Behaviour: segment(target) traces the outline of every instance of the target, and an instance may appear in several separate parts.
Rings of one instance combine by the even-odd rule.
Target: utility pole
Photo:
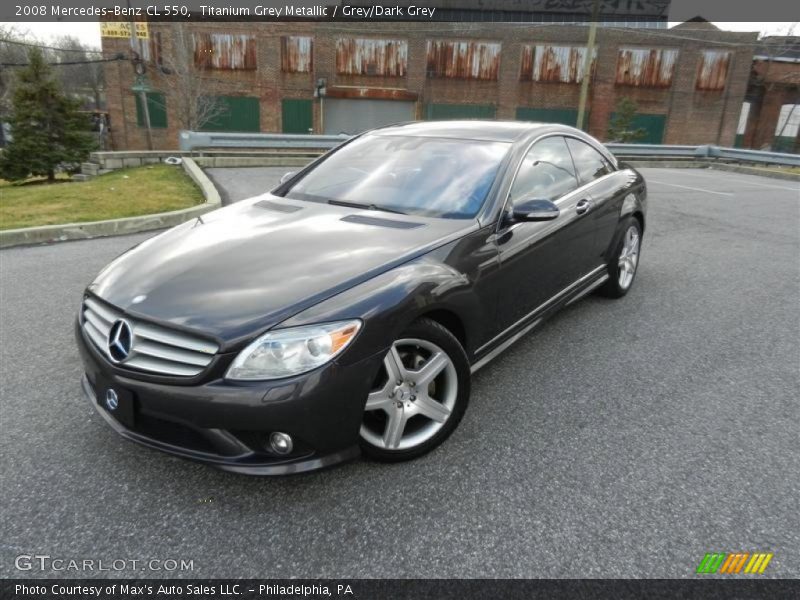
[[[589,31],[586,54],[584,59],[583,74],[581,85],[576,127],[579,129],[584,129],[584,125],[586,105],[588,97],[589,82],[591,77],[591,68],[594,56],[594,50],[600,1],[594,0],[592,12],[592,18]]]
[[[149,151],[153,149],[151,126],[147,94],[148,86],[144,77],[145,67],[140,55],[134,48],[138,47],[135,22],[131,20],[130,28],[131,51],[135,53],[133,64],[136,75],[136,79],[132,90],[139,95],[140,103],[142,107],[146,130],[147,146]],[[127,6],[130,8],[130,1]]]

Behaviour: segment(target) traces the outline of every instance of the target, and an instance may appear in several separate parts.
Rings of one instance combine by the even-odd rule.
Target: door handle
[[[584,214],[589,211],[593,204],[592,200],[585,199],[581,199],[576,205],[575,210],[578,215]]]

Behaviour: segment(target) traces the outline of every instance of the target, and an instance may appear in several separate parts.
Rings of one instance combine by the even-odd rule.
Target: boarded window
[[[731,58],[731,52],[727,51],[707,50],[702,52],[697,76],[696,87],[699,90],[709,90],[713,91],[722,90],[725,88],[726,81]]]
[[[431,77],[454,78],[497,81],[499,73],[501,43],[458,41],[427,41],[427,75]]]
[[[579,83],[583,80],[584,72],[584,65],[587,51],[587,47],[569,46],[535,45],[525,45],[523,50],[520,74],[520,81]],[[592,70],[596,61],[596,50],[592,59]]]
[[[678,54],[678,49],[619,48],[616,77],[616,84],[652,88],[667,88],[672,85]]]
[[[398,77],[406,76],[407,64],[408,45],[406,41],[398,40],[354,38],[338,38],[336,44],[336,70],[338,74],[347,75],[360,75]]]
[[[491,105],[463,104],[441,104],[434,103],[426,105],[426,118],[430,120],[469,119],[493,119],[495,116],[495,106]]]
[[[221,34],[197,33],[193,35],[194,45],[194,56],[195,64],[198,68],[232,70],[256,70],[256,41],[255,36],[242,34]]]
[[[204,131],[250,132],[260,132],[260,116],[259,99],[255,97],[233,96],[208,97],[214,105],[213,116],[200,129]]]
[[[313,38],[305,36],[283,36],[281,39],[281,67],[283,72],[290,73],[310,73],[313,69]]]
[[[138,54],[140,59],[146,62],[150,62],[158,65],[162,65],[162,40],[161,31],[149,31],[149,38],[137,38],[131,41],[132,50]]]
[[[149,92],[146,94],[150,123],[150,128],[167,128],[167,119],[165,94],[156,92]],[[141,99],[141,94],[137,93],[135,96],[137,125],[140,127],[147,127],[144,108]]]

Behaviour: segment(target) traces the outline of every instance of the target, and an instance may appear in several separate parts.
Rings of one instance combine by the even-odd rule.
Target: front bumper
[[[115,431],[128,440],[178,456],[212,465],[227,471],[256,475],[281,475],[315,470],[359,456],[358,433],[373,372],[377,372],[382,356],[376,355],[352,365],[342,366],[334,362],[302,376],[266,382],[238,383],[217,379],[196,385],[172,385],[147,381],[129,376],[109,363],[86,337],[76,323],[76,336],[85,371],[81,382],[84,393],[97,411]],[[295,447],[289,455],[279,455],[270,450],[267,441],[270,433],[277,431],[292,435]],[[108,389],[117,390],[130,406],[111,411],[103,400]]]

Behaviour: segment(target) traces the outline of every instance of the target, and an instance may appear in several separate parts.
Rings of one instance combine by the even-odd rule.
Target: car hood
[[[212,336],[229,349],[310,306],[456,238],[477,226],[475,221],[421,218],[317,203],[295,201],[267,194],[203,215],[140,244],[110,263],[89,287],[91,292],[132,316],[187,328]]]

